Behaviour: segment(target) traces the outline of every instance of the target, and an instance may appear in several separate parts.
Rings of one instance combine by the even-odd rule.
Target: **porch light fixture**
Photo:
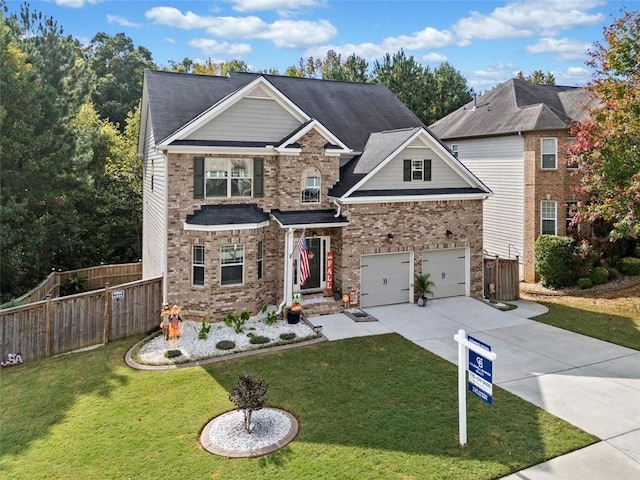
[[[317,237],[317,231],[313,230],[312,233],[312,237],[315,238]]]
[[[451,238],[453,234],[451,230],[447,229],[446,232],[446,236],[447,238]]]
[[[387,236],[387,240],[390,244],[393,240],[394,236],[392,233],[388,233]]]

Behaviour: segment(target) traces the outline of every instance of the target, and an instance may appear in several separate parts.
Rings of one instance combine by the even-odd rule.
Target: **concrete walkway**
[[[366,312],[376,318],[378,322],[355,322],[343,314],[321,316],[308,319],[313,325],[322,325],[322,333],[330,340],[395,332],[426,349],[453,363],[457,363],[457,345],[452,336],[461,329],[490,345],[498,356],[493,368],[494,384],[579,427],[604,441],[505,477],[509,480],[568,479],[591,480],[609,479],[624,480],[640,480],[640,352],[533,321],[528,319],[546,312],[546,308],[532,302],[516,301],[517,309],[506,312],[498,310],[479,300],[466,297],[430,300],[425,308],[407,304],[367,308]]]

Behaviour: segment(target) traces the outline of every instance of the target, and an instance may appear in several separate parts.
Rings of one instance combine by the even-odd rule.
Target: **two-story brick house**
[[[346,291],[358,291],[363,307],[414,301],[413,284],[414,273],[431,272],[438,296],[482,294],[482,206],[491,191],[460,163],[386,87],[378,84],[349,83],[243,73],[219,77],[147,71],[144,79],[139,150],[144,162],[143,253],[143,277],[163,276],[165,302],[183,304],[186,314],[198,316],[208,313],[218,317],[232,311],[255,310],[264,304],[288,305],[294,292],[320,292],[337,283]],[[310,256],[310,276],[304,284],[300,284],[298,241],[304,231]]]
[[[570,129],[573,122],[585,119],[594,101],[588,91],[582,88],[561,86],[537,85],[518,79],[512,79],[502,84],[433,124],[429,129],[450,147],[460,161],[477,175],[495,194],[485,202],[484,221],[484,250],[489,255],[504,258],[519,258],[521,265],[521,278],[528,282],[536,281],[534,251],[535,241],[540,234],[567,235],[571,218],[570,211],[579,199],[571,188],[579,183],[575,166],[568,151],[573,142]]]

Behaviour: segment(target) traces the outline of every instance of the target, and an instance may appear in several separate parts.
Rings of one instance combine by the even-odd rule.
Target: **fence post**
[[[45,310],[45,357],[51,356],[51,345],[52,341],[51,336],[51,301],[52,295],[48,293],[45,298],[46,299]]]
[[[110,320],[109,308],[110,302],[110,297],[109,282],[105,283],[104,296],[104,324],[103,341],[105,345],[109,342]]]

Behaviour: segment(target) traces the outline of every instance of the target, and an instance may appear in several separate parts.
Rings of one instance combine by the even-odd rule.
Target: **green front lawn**
[[[95,350],[54,358],[1,370],[0,477],[7,479],[267,479],[487,479],[499,477],[592,443],[597,439],[495,386],[493,407],[468,394],[468,444],[464,449],[458,445],[457,368],[395,334],[326,343],[198,367],[164,371],[133,371],[124,365],[123,354],[138,338],[113,343]],[[211,455],[198,447],[199,430],[213,417],[232,408],[227,396],[241,373],[262,376],[269,383],[268,405],[288,410],[300,420],[299,436],[284,449],[257,459],[228,459]]]

